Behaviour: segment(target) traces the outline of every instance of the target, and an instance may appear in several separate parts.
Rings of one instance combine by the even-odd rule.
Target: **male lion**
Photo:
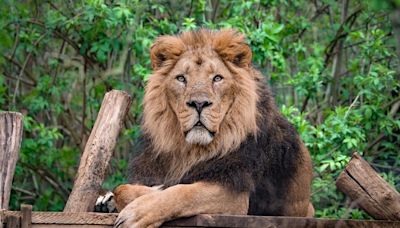
[[[210,31],[204,29],[196,31],[185,32],[177,36],[163,36],[157,39],[151,48],[151,59],[153,70],[145,90],[142,130],[143,130],[141,153],[132,160],[130,184],[118,186],[114,191],[114,198],[119,214],[115,227],[158,227],[165,221],[175,218],[205,213],[302,216],[313,216],[313,208],[310,202],[310,185],[312,177],[311,160],[309,154],[292,125],[279,113],[270,91],[259,72],[251,66],[252,53],[243,35],[233,30]]]

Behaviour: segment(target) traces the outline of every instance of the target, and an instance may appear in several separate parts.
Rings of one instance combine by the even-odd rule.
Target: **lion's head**
[[[163,36],[158,38],[151,48],[151,58],[153,69],[153,73],[149,78],[145,91],[143,121],[143,129],[150,137],[155,150],[161,153],[171,152],[179,156],[191,156],[193,161],[189,163],[217,156],[221,156],[238,147],[248,134],[257,133],[257,81],[260,77],[251,66],[252,51],[245,42],[245,36],[233,30],[225,30],[217,31],[201,30],[191,32],[185,32],[177,36]]]

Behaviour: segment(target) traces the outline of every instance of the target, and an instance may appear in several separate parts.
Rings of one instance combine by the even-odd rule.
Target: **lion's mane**
[[[259,97],[259,89],[257,83],[261,77],[259,73],[251,67],[251,50],[245,42],[245,37],[233,30],[224,30],[217,32],[206,30],[190,32],[185,32],[177,36],[163,36],[156,40],[151,49],[151,58],[154,71],[147,84],[143,104],[143,117],[142,130],[151,139],[151,143],[158,155],[167,155],[171,158],[170,165],[169,179],[179,179],[193,166],[198,163],[218,156],[222,157],[240,146],[249,134],[257,134],[257,119],[259,115],[257,104]],[[190,51],[202,55],[195,49],[207,49],[217,53],[234,77],[234,101],[221,124],[218,133],[210,144],[205,146],[186,144],[184,135],[180,129],[176,115],[170,105],[171,101],[167,95],[165,81],[166,76],[185,52]]]

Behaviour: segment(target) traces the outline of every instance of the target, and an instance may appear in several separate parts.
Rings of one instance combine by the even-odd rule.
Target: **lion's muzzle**
[[[194,109],[195,109],[198,115],[198,120],[189,131],[185,132],[185,141],[191,144],[208,145],[213,140],[214,134],[214,133],[209,130],[201,120],[201,116],[204,109],[212,106],[212,102],[206,99],[192,99],[186,103],[189,108]]]

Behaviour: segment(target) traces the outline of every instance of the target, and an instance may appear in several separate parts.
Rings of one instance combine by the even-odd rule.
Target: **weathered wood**
[[[65,224],[59,225],[61,224],[34,224],[33,223],[32,228],[110,228],[113,226],[111,225],[77,225]],[[167,227],[163,226],[162,228],[180,228],[178,227]],[[190,226],[185,226],[185,228],[194,228],[196,227]]]
[[[86,225],[62,224],[34,224],[33,223],[32,228],[108,228],[113,227],[110,225]]]
[[[9,200],[12,182],[15,168],[19,153],[20,145],[22,137],[23,124],[22,121],[23,117],[21,113],[11,112],[0,112],[0,209],[8,209]]]
[[[345,220],[323,219],[310,218],[290,217],[260,216],[245,216],[223,215],[212,215],[204,214],[188,218],[183,218],[165,223],[162,227],[168,228],[177,227],[245,227],[253,228],[266,227],[314,227],[363,227],[367,228],[372,227],[400,227],[400,222],[394,221],[370,220]],[[118,214],[90,213],[73,213],[51,212],[32,212],[32,228],[55,228],[62,227],[81,228],[85,227],[90,228],[101,228],[112,227],[112,226]],[[5,211],[6,216],[22,217],[22,213],[18,211]]]
[[[7,216],[6,219],[6,228],[19,228],[20,226],[20,217],[18,216],[13,215],[11,216]]]
[[[80,164],[73,188],[63,212],[88,212],[93,211],[96,199],[98,197],[102,182],[103,182],[108,164],[115,146],[118,136],[122,127],[125,116],[129,109],[131,102],[131,98],[126,92],[114,90],[107,93],[104,98],[97,118],[80,160]]]
[[[300,228],[317,227],[362,227],[400,227],[400,222],[379,221],[367,220],[349,220],[343,219],[339,220],[329,219],[322,219],[298,217],[268,216],[245,216],[223,215],[201,215],[185,219],[181,219],[165,223],[165,227],[184,227],[188,226],[201,227],[231,227],[235,228],[244,227],[252,228],[267,227],[285,227],[289,228],[296,227]]]
[[[352,199],[354,201],[370,215],[376,219],[400,220],[400,194],[393,188],[381,177],[374,170],[358,153],[354,153],[349,163],[337,179],[336,184],[337,188]]]
[[[21,228],[31,228],[32,224],[32,206],[30,205],[21,205],[21,211],[22,215],[21,222]]]
[[[117,218],[118,214],[114,213],[97,213],[91,212],[83,213],[49,212],[32,212],[32,224],[64,224],[87,225],[112,225]],[[5,214],[6,217],[11,216],[22,216],[22,213],[19,211],[6,211]]]
[[[5,211],[4,209],[0,209],[0,228],[3,228],[3,224],[7,221],[5,221],[6,217],[5,219],[5,213],[4,215]]]

